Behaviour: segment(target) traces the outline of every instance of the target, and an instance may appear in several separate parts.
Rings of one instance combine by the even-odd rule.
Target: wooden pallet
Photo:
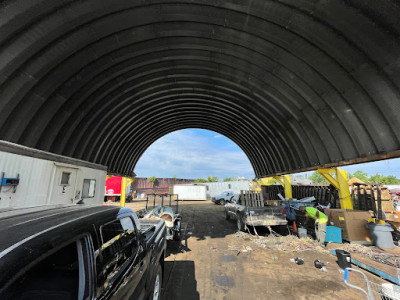
[[[241,190],[241,199],[242,203],[244,206],[257,207],[262,207],[264,206],[264,202],[262,198],[261,193],[252,191],[245,190],[247,191]]]

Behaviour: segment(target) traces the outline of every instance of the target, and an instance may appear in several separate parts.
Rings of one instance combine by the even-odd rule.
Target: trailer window
[[[60,185],[70,185],[70,179],[71,173],[69,172],[62,172],[61,178]]]
[[[82,191],[82,198],[92,198],[95,196],[95,192],[96,180],[94,179],[84,179]]]

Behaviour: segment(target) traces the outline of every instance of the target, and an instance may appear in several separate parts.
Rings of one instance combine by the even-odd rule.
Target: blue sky
[[[171,177],[175,175],[179,178],[205,178],[208,176],[218,176],[221,181],[227,177],[239,177],[254,178],[254,173],[251,165],[248,159],[241,149],[228,138],[215,132],[199,129],[186,129],[171,133],[161,138],[151,145],[140,159],[134,171],[138,177],[148,177],[152,176],[161,177]]]
[[[254,178],[254,173],[251,165],[247,157],[237,145],[223,135],[211,131],[199,129],[186,129],[171,133],[161,138],[151,145],[140,159],[134,171],[138,177],[148,177],[152,176],[161,177],[171,177],[175,175],[179,178],[205,178],[208,176],[218,176],[221,181],[227,177],[243,177],[251,179]],[[370,176],[379,173],[385,175],[394,175],[400,179],[400,158],[348,166],[342,168],[351,173],[360,170],[367,172]]]

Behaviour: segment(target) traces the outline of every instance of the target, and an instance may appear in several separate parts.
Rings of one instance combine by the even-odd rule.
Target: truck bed
[[[283,213],[283,207],[279,206],[266,206],[262,207],[247,207],[249,214],[246,219],[246,224],[253,226],[267,226],[286,225],[287,221]]]
[[[141,229],[141,233],[144,235],[146,243],[156,242],[163,236],[163,232],[166,230],[165,221],[163,220],[143,219],[139,219]]]

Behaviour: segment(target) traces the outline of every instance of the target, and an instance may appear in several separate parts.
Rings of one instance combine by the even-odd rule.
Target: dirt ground
[[[318,298],[329,299],[365,299],[365,295],[361,292],[346,286],[343,282],[343,274],[339,273],[339,268],[333,255],[314,251],[288,252],[277,250],[267,250],[259,247],[249,239],[239,239],[233,235],[237,232],[235,222],[225,220],[224,213],[224,207],[216,205],[208,201],[185,201],[180,206],[180,210],[183,220],[183,231],[186,232],[187,242],[169,242],[164,274],[164,299],[211,299],[314,299]],[[313,261],[317,259],[323,261],[327,266],[326,273],[314,267]],[[304,259],[304,265],[296,265],[289,260],[297,256]],[[143,207],[144,202],[126,205],[137,210]],[[362,281],[357,275],[350,281],[358,285],[362,285]],[[383,282],[379,277],[368,274],[369,279],[376,282]]]

